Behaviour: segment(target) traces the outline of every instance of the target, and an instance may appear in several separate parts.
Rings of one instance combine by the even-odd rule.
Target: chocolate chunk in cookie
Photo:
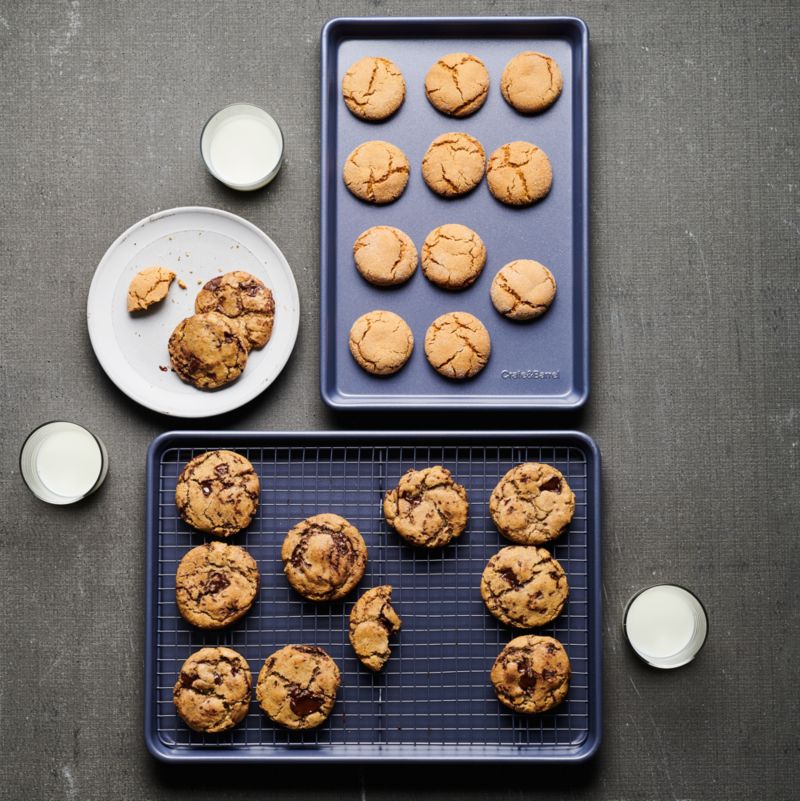
[[[350,614],[349,637],[352,646],[360,661],[371,670],[379,672],[390,658],[389,635],[401,629],[401,621],[391,604],[392,586],[382,585],[366,591],[356,602]]]
[[[466,312],[452,312],[440,316],[429,326],[425,338],[425,354],[432,367],[443,376],[454,379],[464,379],[472,377],[481,371],[487,364],[491,351],[491,340],[487,329],[477,318]]]

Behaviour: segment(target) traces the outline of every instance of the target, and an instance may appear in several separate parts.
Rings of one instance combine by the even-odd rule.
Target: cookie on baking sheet
[[[390,658],[389,635],[400,630],[402,623],[391,603],[392,587],[388,584],[369,589],[359,597],[350,613],[349,624],[349,636],[350,642],[359,660],[372,671],[380,671]]]
[[[316,601],[334,600],[344,597],[356,586],[363,576],[367,562],[367,550],[366,545],[358,529],[345,519],[335,514],[326,513],[312,516],[296,524],[288,533],[282,545],[281,554],[285,574],[292,587],[303,597]]]
[[[403,192],[409,179],[409,163],[403,151],[389,142],[376,140],[363,143],[354,149],[346,159],[343,170],[343,179],[349,191],[355,196],[364,201],[376,204],[385,204],[395,201]]]
[[[484,103],[487,97],[490,83],[489,74],[483,62],[472,54],[458,52],[445,55],[438,59],[429,70],[425,79],[425,89],[428,99],[436,109],[445,114],[456,117],[465,117],[477,111]]]
[[[507,546],[492,556],[483,572],[481,582],[481,594],[488,609],[492,615],[505,624],[519,628],[531,628],[543,625],[553,620],[560,614],[567,599],[569,590],[566,575],[561,565],[546,549],[533,546]]]
[[[462,533],[467,523],[469,505],[465,488],[454,480],[449,470],[439,465],[420,470],[410,469],[400,479],[397,486],[386,493],[383,504],[383,510],[387,523],[403,538],[414,545],[432,548],[444,546]]]
[[[260,482],[250,461],[236,452],[228,450],[218,450],[203,453],[189,461],[178,478],[175,495],[176,504],[182,518],[186,523],[200,531],[218,536],[229,537],[249,525],[258,507]]]
[[[486,249],[481,237],[473,230],[461,224],[445,224],[432,230],[425,239],[422,249],[422,271],[426,278],[436,285],[449,290],[460,290],[472,285],[480,275],[486,263]]]
[[[502,535],[513,542],[526,545],[537,545],[545,543],[559,536],[572,520],[575,510],[575,495],[561,472],[551,465],[539,463],[523,463],[509,470],[496,486],[490,497],[489,509],[496,526]]]
[[[413,350],[414,340],[412,332],[406,322],[398,315],[392,312],[383,310],[374,310],[363,315],[356,320],[351,328],[349,336],[349,348],[356,362],[366,371],[374,375],[387,375],[395,373],[403,367],[410,357]]]
[[[184,662],[173,690],[173,701],[179,715],[189,727],[198,732],[217,733],[230,729],[237,724],[246,716],[251,698],[252,680],[249,666],[245,658],[232,649],[224,647],[207,647],[195,652]]]
[[[493,280],[490,290],[491,301],[498,312],[511,319],[522,321],[534,319],[545,313],[550,307],[556,296],[557,286],[554,276],[549,269],[537,261],[528,259],[519,259],[510,262],[500,269]]]
[[[248,348],[263,348],[271,337],[275,315],[275,304],[271,290],[261,281],[249,273],[242,271],[233,271],[214,278],[205,284],[198,294],[195,303],[196,313],[217,312],[231,319]]]
[[[515,141],[503,145],[493,152],[489,159],[486,173],[488,186],[492,195],[498,200],[506,204],[516,206],[525,206],[530,205],[544,198],[551,189],[553,177],[552,166],[546,154],[534,144],[522,141]]]
[[[484,149],[479,141],[466,133],[458,132],[449,132],[434,139],[424,155],[422,163],[422,174],[426,183],[433,192],[445,197],[455,197],[468,193],[480,183],[484,175],[486,162]]]
[[[162,301],[166,298],[171,284],[175,277],[175,273],[163,267],[156,266],[140,270],[130,282],[127,294],[127,312],[136,312],[145,310],[153,305]]]
[[[260,575],[256,561],[246,550],[241,547],[214,541],[196,547],[186,553],[179,563],[176,574],[176,603],[181,616],[191,624],[204,629],[218,629],[229,625],[244,616],[251,608],[256,598],[260,582]]]
[[[362,233],[355,241],[353,248],[354,261],[359,272],[366,281],[379,286],[392,286],[404,283],[411,278],[417,267],[418,261],[417,249],[409,236],[400,229],[390,226],[373,226]]]
[[[542,713],[555,707],[563,701],[567,694],[571,675],[571,665],[565,649],[559,641],[549,636],[523,635],[510,641],[498,656],[491,670],[490,677],[499,701],[514,711],[525,713]]]
[[[405,93],[405,82],[401,71],[391,60],[380,57],[367,56],[357,61],[349,67],[343,78],[342,85],[343,98],[349,110],[355,115],[365,120],[374,121],[383,120],[394,114],[404,101]]]
[[[563,86],[563,78],[558,63],[551,57],[535,51],[525,51],[514,56],[505,66],[501,79],[501,92],[506,101],[515,109],[523,113],[538,113],[550,107],[560,96]]]
[[[452,312],[439,316],[428,328],[425,339],[425,351],[427,359],[433,368],[443,376],[454,379],[467,379],[479,373],[487,364],[491,351],[491,343],[488,331],[479,319],[466,312]]]
[[[275,652],[267,658],[259,674],[256,687],[256,696],[261,709],[271,720],[288,728],[297,730],[317,727],[327,719],[333,708],[340,683],[340,671],[333,659],[320,647],[309,645],[289,645]]]

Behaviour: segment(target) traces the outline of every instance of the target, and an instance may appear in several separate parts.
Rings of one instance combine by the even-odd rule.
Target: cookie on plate
[[[445,224],[432,230],[425,239],[422,249],[422,271],[426,278],[436,285],[449,290],[460,290],[472,285],[480,275],[486,262],[486,249],[481,237],[473,230],[461,224]]]
[[[443,376],[454,379],[467,379],[479,373],[487,364],[491,351],[491,343],[488,331],[479,319],[466,312],[452,312],[439,316],[428,328],[425,339],[425,351],[427,359],[433,368]]]
[[[222,537],[229,537],[249,525],[258,507],[260,482],[250,461],[238,453],[228,450],[219,450],[202,453],[188,462],[178,479],[175,496],[177,507],[182,518],[186,523],[200,531]]]
[[[411,238],[400,229],[390,226],[373,226],[362,233],[355,241],[353,248],[354,261],[359,272],[366,281],[378,286],[394,286],[404,283],[410,279],[417,268],[418,260],[417,250]]]
[[[389,635],[400,630],[402,623],[391,604],[392,586],[382,585],[366,591],[356,602],[350,614],[349,625],[349,636],[350,642],[359,660],[372,671],[380,671],[390,658]]]
[[[383,510],[387,523],[402,537],[413,545],[434,548],[446,545],[452,540],[460,536],[467,524],[469,505],[465,488],[454,480],[449,470],[439,464],[420,470],[410,469],[400,479],[397,486],[386,493],[383,504]]]
[[[401,71],[391,60],[380,57],[367,56],[352,64],[343,77],[342,90],[344,101],[350,111],[359,118],[371,121],[383,120],[394,114],[404,101],[405,93],[405,82]]]
[[[505,624],[519,628],[531,628],[543,625],[553,620],[560,614],[567,599],[569,590],[566,575],[561,565],[546,549],[532,546],[507,546],[492,556],[482,574],[481,594],[488,609],[492,615]]]
[[[218,733],[232,728],[246,716],[251,698],[252,680],[249,666],[245,658],[232,649],[224,647],[206,647],[192,654],[183,665],[173,691],[173,701],[179,715],[189,727],[198,732]]]
[[[491,670],[490,677],[499,701],[513,711],[525,713],[542,713],[555,707],[563,701],[567,694],[571,675],[571,665],[565,649],[559,641],[549,636],[524,635],[511,640],[499,654]]]
[[[130,282],[127,294],[127,312],[136,312],[145,310],[165,299],[168,293],[171,284],[175,277],[175,273],[163,267],[156,266],[140,270]]]
[[[257,564],[251,555],[241,547],[215,541],[200,545],[188,551],[180,561],[176,574],[176,601],[179,612],[186,621],[202,629],[218,629],[229,625],[243,617],[251,608],[256,598],[260,582],[260,575]]]
[[[342,598],[356,586],[363,576],[367,562],[367,550],[366,545],[358,529],[345,519],[335,514],[326,513],[312,516],[296,524],[288,533],[282,545],[281,555],[287,580],[300,595],[314,601],[327,601]]]
[[[375,140],[363,143],[354,149],[347,158],[343,170],[343,178],[348,189],[353,195],[366,202],[377,204],[393,203],[403,192],[409,179],[409,163],[403,151],[389,142]]]
[[[530,205],[544,198],[551,189],[553,177],[552,166],[546,154],[534,144],[522,141],[515,141],[503,145],[493,152],[489,159],[486,173],[488,186],[492,195],[498,200],[508,205],[517,206],[525,206]]]
[[[537,261],[528,259],[519,259],[508,263],[500,269],[494,278],[490,290],[491,301],[498,312],[511,319],[522,321],[534,319],[545,313],[550,307],[556,296],[557,286],[554,276],[549,269]]]
[[[483,62],[473,55],[462,52],[443,55],[428,71],[425,81],[425,90],[429,101],[439,111],[452,117],[465,117],[477,111],[484,103],[487,97],[490,83],[489,74]]]
[[[513,542],[526,545],[540,545],[558,537],[572,520],[575,510],[575,495],[561,472],[551,465],[539,463],[523,463],[509,470],[496,486],[490,497],[489,509],[496,526],[502,535]]]
[[[477,186],[482,180],[485,170],[485,152],[480,142],[470,135],[460,132],[449,132],[434,139],[424,155],[422,163],[422,174],[426,183],[433,192],[445,197],[454,197],[466,194]]]
[[[550,56],[534,51],[525,51],[514,56],[505,66],[501,79],[501,92],[506,101],[515,109],[523,113],[538,113],[550,107],[560,96],[563,86],[563,78],[558,63]]]
[[[266,659],[257,679],[256,696],[262,711],[273,721],[293,730],[314,728],[322,724],[332,712],[340,682],[340,671],[331,657],[320,647],[308,645],[289,645],[275,652]]]
[[[397,372],[406,364],[413,350],[414,340],[412,332],[406,322],[398,315],[392,312],[383,310],[374,310],[363,315],[356,320],[351,328],[349,336],[349,348],[356,362],[367,372],[374,375],[389,375]]]

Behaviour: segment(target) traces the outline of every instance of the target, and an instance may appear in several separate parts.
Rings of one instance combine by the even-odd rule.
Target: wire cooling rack
[[[231,761],[506,760],[562,761],[583,759],[594,753],[600,738],[599,455],[593,441],[579,433],[237,433],[184,432],[164,434],[152,443],[148,456],[147,592],[145,733],[149,750],[159,758],[172,760]],[[494,659],[508,641],[522,632],[505,627],[487,612],[479,591],[481,573],[491,555],[508,543],[498,535],[487,509],[490,492],[508,469],[524,460],[552,463],[565,475],[576,496],[576,514],[567,532],[550,545],[567,573],[571,595],[560,617],[538,632],[555,636],[566,646],[573,670],[568,698],[552,712],[530,716],[512,713],[497,701],[488,677]],[[257,561],[262,577],[260,594],[251,612],[227,630],[204,632],[183,621],[175,604],[175,572],[182,555],[207,538],[181,521],[173,499],[177,478],[187,461],[201,452],[218,448],[232,448],[251,460],[261,480],[260,509],[248,529],[229,540],[247,549]],[[249,714],[238,727],[215,736],[193,732],[176,716],[171,691],[183,661],[201,646],[226,645],[247,658],[255,679],[267,655],[290,642],[321,645],[341,669],[341,686],[333,713],[323,727],[295,733],[270,722],[253,701]],[[360,529],[368,548],[368,568],[357,590],[340,602],[316,603],[304,600],[287,584],[279,552],[286,532],[299,520],[324,511],[344,516]],[[409,546],[385,524],[381,499],[408,468],[420,468],[442,463],[467,490],[470,506],[468,528],[447,548],[430,551]],[[363,590],[386,582],[393,586],[393,604],[404,622],[402,630],[391,638],[392,656],[382,673],[372,674],[356,660],[348,640],[348,619],[354,601]]]

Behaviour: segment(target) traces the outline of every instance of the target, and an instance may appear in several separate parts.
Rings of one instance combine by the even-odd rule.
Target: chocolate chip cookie
[[[401,71],[393,62],[386,58],[367,56],[352,64],[345,74],[342,83],[342,92],[345,103],[351,112],[362,119],[373,121],[383,120],[394,114],[404,101],[405,93],[405,82]]]
[[[479,373],[487,364],[491,351],[491,343],[488,331],[477,318],[466,312],[452,312],[439,316],[428,328],[425,339],[425,351],[427,359],[434,369],[442,375],[454,379],[467,379]]]
[[[384,204],[394,202],[403,192],[409,179],[409,163],[403,151],[389,142],[376,140],[366,142],[355,148],[346,159],[343,171],[344,182],[351,193],[360,199],[373,204]]]
[[[136,312],[145,310],[153,305],[162,301],[166,298],[171,284],[175,277],[175,273],[163,267],[157,266],[140,270],[130,282],[127,295],[127,312]]]
[[[503,145],[493,152],[489,159],[486,173],[488,186],[492,195],[498,200],[506,204],[516,206],[525,206],[530,205],[544,198],[550,191],[553,179],[552,166],[546,154],[534,144],[522,141],[515,141]]]
[[[544,54],[532,51],[526,51],[516,55],[505,66],[501,79],[501,92],[506,101],[514,108],[523,113],[538,113],[550,107],[560,96],[563,86],[563,77],[558,64],[554,59]]]
[[[289,582],[300,595],[315,601],[328,601],[344,597],[358,584],[364,573],[367,561],[367,549],[359,530],[345,519],[335,514],[326,513],[313,516],[301,521],[288,532],[281,549],[284,572]]]
[[[404,283],[410,279],[417,268],[418,260],[417,250],[411,238],[404,232],[397,228],[389,226],[374,226],[363,232],[355,241],[353,249],[354,259],[357,269],[364,279],[377,286],[394,286]]]
[[[260,582],[260,574],[256,562],[248,552],[240,547],[215,541],[195,547],[183,556],[176,572],[176,601],[179,612],[187,622],[203,629],[218,629],[229,625],[244,616],[251,608],[256,598]]]
[[[406,364],[413,350],[414,340],[411,329],[401,317],[393,312],[382,310],[374,310],[359,317],[352,326],[349,336],[349,345],[351,353],[358,364],[366,371],[374,375],[389,375],[397,372]]]
[[[176,504],[181,516],[186,523],[200,531],[222,537],[229,537],[249,525],[258,507],[260,483],[252,464],[246,458],[235,452],[227,450],[218,450],[200,454],[188,463],[179,477],[176,488]]]
[[[508,546],[492,556],[482,574],[481,593],[485,603],[492,615],[505,624],[519,628],[531,628],[543,625],[556,618],[561,612],[568,596],[568,586],[566,574],[560,564],[546,549],[532,546]]]
[[[401,629],[401,621],[391,604],[392,586],[382,585],[366,591],[356,602],[350,614],[349,637],[352,646],[360,661],[371,670],[379,672],[390,658],[389,635]]]
[[[434,139],[423,157],[422,166],[422,174],[426,183],[433,192],[445,197],[454,197],[466,194],[476,187],[482,180],[485,169],[485,153],[480,141],[465,133],[453,132],[443,134]]]
[[[531,635],[524,635],[511,640],[497,657],[490,674],[498,700],[513,711],[525,713],[542,713],[555,707],[563,701],[567,694],[571,675],[571,664],[562,643],[552,637]]]
[[[523,463],[508,471],[492,492],[489,505],[490,513],[500,533],[513,542],[526,545],[539,545],[558,537],[572,520],[575,510],[575,496],[561,472],[551,465],[538,463]]]
[[[308,645],[289,645],[268,656],[257,679],[256,696],[260,707],[271,720],[288,728],[296,730],[313,728],[322,724],[332,712],[340,682],[340,671],[331,657],[320,647]]]
[[[483,62],[472,54],[460,52],[445,55],[437,60],[427,73],[425,81],[425,89],[428,99],[435,108],[446,115],[457,117],[465,117],[477,111],[484,103],[487,97],[490,83],[489,74]]]
[[[386,493],[383,504],[383,511],[388,524],[403,538],[414,545],[432,548],[444,546],[462,533],[467,523],[469,505],[465,488],[454,480],[449,470],[440,465],[418,470],[411,469],[401,477],[397,486]]]
[[[557,289],[555,278],[548,268],[536,261],[528,259],[519,259],[508,263],[499,270],[492,283],[490,290],[491,301],[498,312],[511,319],[522,321],[534,319],[545,313],[550,307],[555,298]]]
[[[238,652],[225,647],[206,647],[192,654],[183,665],[173,691],[173,700],[178,713],[187,725],[195,731],[207,733],[217,733],[230,729],[241,721],[247,714],[251,697],[252,679],[248,663]]]
[[[422,249],[422,271],[426,278],[436,285],[449,290],[460,290],[472,285],[480,275],[486,262],[486,249],[482,240],[474,230],[459,224],[445,224],[432,230],[425,239]]]

